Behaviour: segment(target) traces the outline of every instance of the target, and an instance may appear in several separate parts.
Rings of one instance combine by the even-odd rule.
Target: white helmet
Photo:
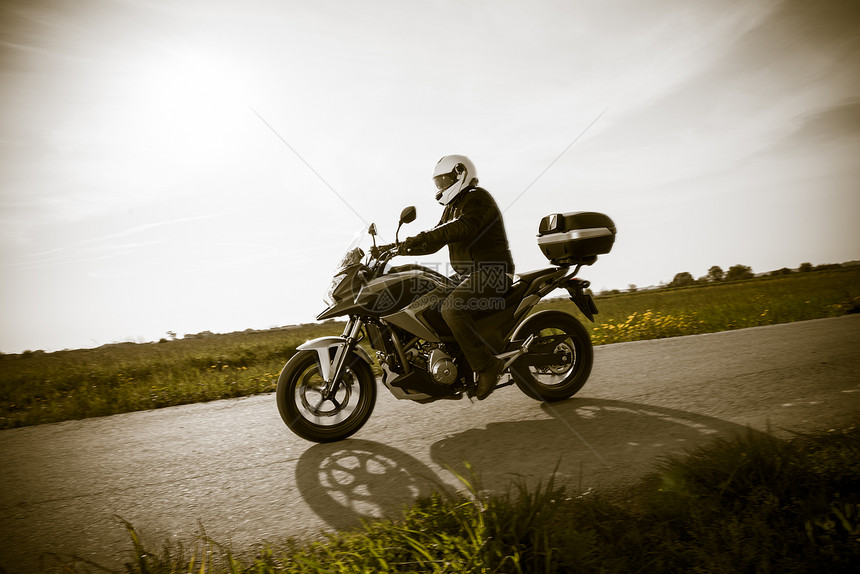
[[[436,200],[443,205],[447,205],[463,190],[473,185],[477,185],[478,180],[475,167],[469,159],[462,155],[449,155],[441,158],[436,165],[433,172],[433,179],[437,189]]]

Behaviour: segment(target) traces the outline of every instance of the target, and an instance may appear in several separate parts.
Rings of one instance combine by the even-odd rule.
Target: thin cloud
[[[844,137],[860,137],[860,97],[835,105],[823,110],[808,114],[802,117],[802,122],[798,129],[791,134],[788,139],[805,141],[809,140],[836,139]]]
[[[221,217],[220,213],[203,215],[177,219],[141,225],[121,232],[88,239],[77,242],[77,245],[107,241],[137,234],[149,230],[207,219]]]

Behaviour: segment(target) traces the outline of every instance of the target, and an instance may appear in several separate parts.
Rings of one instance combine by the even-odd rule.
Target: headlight
[[[334,276],[329,288],[323,300],[329,306],[333,306],[336,302],[334,298],[334,293],[344,280],[347,276],[347,273],[342,273]]]

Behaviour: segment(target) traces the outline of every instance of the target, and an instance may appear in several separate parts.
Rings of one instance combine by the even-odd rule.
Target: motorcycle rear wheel
[[[321,390],[326,385],[320,370],[318,354],[313,351],[300,351],[289,360],[280,374],[276,391],[276,398],[281,418],[294,433],[307,440],[322,443],[343,440],[358,431],[368,420],[375,406],[377,391],[375,379],[369,365],[358,355],[354,353],[348,358],[344,372],[335,394],[327,399],[323,397]]]
[[[593,347],[587,330],[574,316],[561,311],[550,310],[537,313],[526,320],[520,327],[514,337],[516,341],[524,341],[533,334],[536,338],[563,335],[553,352],[563,354],[565,358],[558,364],[546,366],[512,365],[510,371],[516,385],[527,395],[537,400],[549,402],[564,400],[574,395],[583,387],[589,376],[593,365]]]

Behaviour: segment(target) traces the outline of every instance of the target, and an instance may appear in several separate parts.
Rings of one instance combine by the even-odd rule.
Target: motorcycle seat
[[[558,270],[558,267],[551,267],[519,273],[518,273],[513,276],[515,286],[518,282],[522,282],[527,285],[532,283],[535,280]]]

